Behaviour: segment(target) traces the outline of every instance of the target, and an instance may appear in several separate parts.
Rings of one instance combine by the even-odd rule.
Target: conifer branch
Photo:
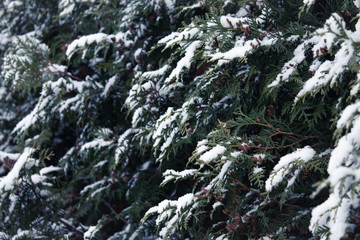
[[[303,136],[303,138],[290,144],[282,146],[272,147],[265,147],[253,145],[251,145],[247,146],[251,149],[251,148],[267,150],[276,150],[280,149],[289,148],[294,146],[302,142],[307,140],[312,139],[320,138],[320,136]],[[241,150],[241,147],[240,148]]]
[[[73,79],[79,81],[83,81],[80,78],[66,71],[62,71],[55,65],[54,64],[50,59],[45,56],[44,55],[41,51],[36,51],[36,55],[40,56],[40,57],[46,61],[47,65],[47,66],[51,66],[53,69],[57,69],[58,71],[59,72],[45,71],[40,72],[37,74],[57,74],[61,76],[67,76]]]
[[[214,239],[223,240],[246,239],[358,239],[360,232],[354,225],[359,224],[360,207],[359,200],[360,184],[356,176],[359,171],[360,93],[360,25],[358,0],[335,1],[306,0],[284,1],[213,1],[181,0],[151,1],[135,0],[111,1],[42,0],[0,0],[0,100],[0,151],[0,229],[0,238],[10,239],[30,237],[34,239],[61,238],[67,231],[72,238],[97,239]],[[30,146],[38,146],[32,156],[25,159],[9,153]]]

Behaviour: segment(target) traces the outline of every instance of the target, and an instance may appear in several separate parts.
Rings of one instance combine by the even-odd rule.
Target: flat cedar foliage
[[[188,0],[0,0],[0,239],[104,239],[143,240],[166,239],[170,240],[313,239],[360,239],[360,0],[354,0]]]

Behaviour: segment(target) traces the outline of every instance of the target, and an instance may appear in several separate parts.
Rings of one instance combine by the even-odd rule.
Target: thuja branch
[[[267,138],[271,138],[275,136],[280,134],[285,135],[298,135],[292,132],[286,132],[282,131],[278,128],[274,129],[276,130],[276,132],[268,136],[267,137]]]
[[[282,149],[291,147],[297,144],[310,139],[320,138],[320,136],[310,135],[312,136],[305,136],[289,131],[283,131],[279,129],[281,128],[277,128],[265,121],[265,123],[261,123],[261,121],[259,117],[258,117],[254,120],[247,116],[243,113],[240,110],[240,115],[241,115],[250,121],[246,124],[241,124],[244,125],[257,125],[261,126],[275,130],[275,132],[265,137],[269,139],[275,136],[282,135],[295,136],[300,138],[300,139],[296,141],[286,145],[280,146],[274,146],[270,147],[264,146],[254,145],[239,143],[235,145],[232,145],[232,147],[236,147],[246,152],[251,149],[253,149],[272,150]],[[229,130],[226,123],[219,120],[218,121],[221,126],[221,127],[226,128],[227,132],[226,133],[230,132],[229,131]]]
[[[247,186],[239,180],[234,177],[231,178],[233,178],[232,180],[234,184],[237,184],[241,186],[241,188],[239,190],[247,191],[255,193],[256,195],[260,195],[260,192],[253,189]]]
[[[48,74],[59,74],[61,76],[67,76],[75,80],[81,81],[83,80],[74,75],[67,72],[68,71],[63,71],[57,68],[50,59],[43,55],[40,51],[36,51],[36,54],[45,60],[48,65],[49,66],[50,66],[54,69],[59,70],[56,72],[51,72],[53,71],[45,72],[41,72],[39,73]]]
[[[22,180],[20,184],[20,188],[21,186],[25,186],[33,192],[34,196],[37,200],[38,203],[43,207],[41,210],[42,214],[45,216],[50,216],[48,212],[44,210],[49,209],[54,213],[58,212],[58,209],[56,209],[52,206],[43,201],[43,199],[38,191],[36,191],[35,186],[36,185],[31,184],[24,178],[22,178]],[[82,235],[85,233],[66,221],[62,218],[60,217],[58,220],[58,222],[62,223],[66,228]],[[93,237],[94,240],[97,240],[95,239],[97,238]]]
[[[295,146],[295,145],[307,140],[312,139],[320,138],[320,136],[304,136],[289,132],[283,132],[279,131],[267,137],[268,138],[281,134],[290,135],[300,136],[301,138],[298,140],[289,144],[281,146],[274,146],[270,147],[264,146],[255,145],[240,143],[230,146],[233,147],[237,147],[237,148],[246,152],[247,152],[251,149],[261,149],[266,151],[267,150],[274,150],[283,149]]]
[[[290,144],[282,146],[274,147],[276,146],[272,147],[265,147],[253,145],[249,145],[248,147],[249,149],[252,148],[267,150],[274,150],[288,148],[293,146],[299,143],[309,139],[320,138],[319,136],[304,136],[303,138]]]

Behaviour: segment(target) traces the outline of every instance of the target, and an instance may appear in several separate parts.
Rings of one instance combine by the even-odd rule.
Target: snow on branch
[[[1,178],[0,179],[0,192],[7,191],[11,190],[17,182],[17,180],[20,176],[20,172],[28,161],[30,160],[30,157],[34,151],[34,149],[32,148],[25,148],[23,152],[19,157],[13,167],[7,175]]]
[[[164,224],[161,228],[159,233],[160,237],[167,239],[168,236],[176,231],[183,223],[188,221],[188,219],[192,217],[192,213],[198,206],[197,199],[193,193],[189,193],[180,197],[176,200],[165,200],[161,202],[156,206],[151,208],[146,212],[142,221],[144,222],[147,218],[154,214],[158,214],[156,221],[157,225]]]
[[[160,186],[162,186],[171,181],[175,181],[174,182],[184,179],[192,177],[198,172],[198,169],[187,169],[179,172],[171,169],[169,169],[165,171],[163,175],[164,179]]]
[[[61,85],[65,85],[65,81],[62,77],[55,82],[48,82],[44,84],[42,89],[40,98],[38,102],[30,114],[29,114],[25,117],[19,122],[17,124],[13,130],[13,133],[17,132],[22,133],[24,132],[41,119],[45,117],[47,108],[48,109],[52,106],[55,101],[59,96],[60,91],[61,89]],[[55,93],[50,95],[49,95],[49,91],[53,91]]]
[[[113,37],[112,34],[109,38],[109,35],[102,33],[95,33],[97,34],[92,34],[80,37],[80,38],[75,40],[67,47],[66,54],[69,60],[70,58],[71,60],[72,55],[78,50],[83,48],[88,45],[95,43],[99,44],[100,43],[112,43],[111,38]]]
[[[359,163],[360,155],[360,116],[359,112],[360,108],[359,101],[346,107],[343,111],[340,118],[337,123],[338,133],[340,135],[342,129],[347,129],[347,133],[338,140],[336,148],[332,151],[327,170],[329,175],[328,179],[324,183],[320,185],[317,192],[327,185],[331,186],[331,192],[328,199],[313,209],[310,228],[315,234],[321,228],[325,226],[330,229],[330,240],[340,239],[346,233],[347,229],[352,229],[354,226],[350,222],[350,216],[352,209],[358,206],[360,199],[359,193],[360,191],[360,161]]]
[[[314,76],[307,80],[295,98],[295,102],[310,93],[315,93],[325,86],[333,87],[338,79],[340,79],[343,73],[347,71],[349,64],[357,58],[355,46],[359,41],[360,26],[358,23],[355,31],[347,30],[345,26],[345,22],[342,17],[335,13],[326,21],[323,27],[316,30],[310,38],[303,36],[302,42],[293,52],[294,57],[283,66],[281,71],[273,82],[268,85],[269,88],[278,86],[282,82],[287,82],[290,78],[297,70],[298,65],[305,61],[306,53],[307,49],[312,45],[313,61],[309,68],[309,73]],[[324,60],[320,58],[326,54],[330,54],[334,55],[334,60]],[[356,84],[355,86],[353,91],[356,91]]]
[[[292,177],[288,181],[287,188],[293,185],[297,177],[300,173],[301,169],[301,165],[298,163],[305,163],[309,161],[314,157],[316,153],[310,146],[306,146],[282,157],[273,169],[269,177],[266,181],[265,186],[266,191],[272,191],[274,187],[280,184],[286,176]],[[295,167],[297,170],[293,171]]]
[[[171,73],[169,77],[165,80],[165,84],[170,83],[173,79],[174,78],[177,80],[179,80],[181,70],[182,71],[185,67],[185,69],[189,69],[193,60],[193,58],[195,54],[196,49],[200,47],[198,46],[201,46],[201,42],[199,41],[195,41],[191,43],[190,44],[185,50],[185,56],[179,61],[178,62],[176,67]]]
[[[199,28],[194,25],[195,24],[191,24],[181,32],[174,32],[160,40],[158,43],[161,44],[166,44],[164,48],[165,49],[166,49],[176,44],[181,42],[186,39],[187,40],[194,40],[200,38],[202,35],[202,33]]]

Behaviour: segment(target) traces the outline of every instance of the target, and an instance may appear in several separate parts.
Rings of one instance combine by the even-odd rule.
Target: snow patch
[[[213,160],[217,158],[219,155],[223,154],[226,150],[225,146],[217,145],[216,146],[202,155],[200,156],[199,160],[205,163],[209,163]]]
[[[0,192],[7,191],[11,190],[16,183],[17,178],[19,177],[20,173],[21,170],[29,159],[34,150],[33,148],[25,148],[23,152],[19,157],[13,167],[7,175],[1,178],[0,179]]]
[[[269,177],[266,181],[265,186],[266,191],[272,191],[273,188],[283,181],[284,177],[292,173],[293,167],[297,166],[298,168],[293,174],[292,178],[288,182],[288,187],[291,186],[300,172],[301,168],[296,165],[296,161],[300,161],[305,163],[309,161],[314,157],[316,153],[310,146],[306,146],[306,147],[298,149],[296,151],[286,155],[282,157],[277,164],[273,169]]]
[[[110,78],[107,82],[101,95],[101,96],[106,98],[108,96],[111,89],[116,83],[117,78],[118,77],[114,76]]]
[[[77,50],[93,43],[97,43],[98,44],[102,42],[111,42],[111,40],[109,39],[107,34],[101,33],[95,33],[97,34],[93,34],[87,35],[73,41],[67,48],[66,52],[66,56],[70,59],[76,50]]]
[[[88,240],[92,239],[99,230],[97,226],[90,226],[88,230],[84,233],[84,240]]]

